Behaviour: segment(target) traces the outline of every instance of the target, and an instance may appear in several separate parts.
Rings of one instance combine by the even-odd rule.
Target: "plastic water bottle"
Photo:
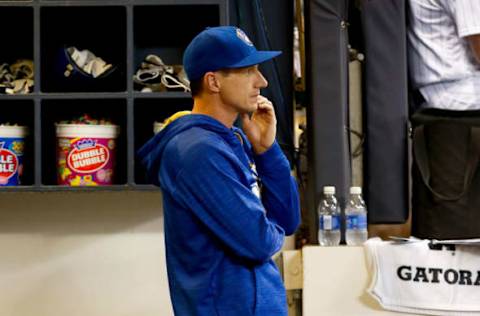
[[[365,203],[362,197],[362,191],[361,187],[350,187],[350,197],[345,209],[346,225],[346,239],[347,245],[362,245],[366,241],[368,237],[367,224],[367,211]]]
[[[318,234],[319,244],[322,246],[334,246],[339,245],[341,236],[340,228],[341,216],[340,209],[337,200],[335,196],[335,187],[331,186],[324,186],[323,191],[324,196],[320,203],[318,209],[319,229]]]

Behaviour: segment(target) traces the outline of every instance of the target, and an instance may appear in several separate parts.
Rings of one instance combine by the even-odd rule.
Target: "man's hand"
[[[251,117],[247,114],[242,114],[243,130],[252,145],[253,149],[256,154],[261,154],[268,150],[271,147],[275,140],[276,132],[276,117],[272,103],[266,98],[262,96],[258,96],[258,105],[257,110],[253,113]]]

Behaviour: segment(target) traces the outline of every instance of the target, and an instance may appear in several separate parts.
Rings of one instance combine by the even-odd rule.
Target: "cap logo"
[[[236,34],[238,38],[239,38],[249,46],[253,46],[253,44],[248,37],[241,29],[237,28],[236,30]]]

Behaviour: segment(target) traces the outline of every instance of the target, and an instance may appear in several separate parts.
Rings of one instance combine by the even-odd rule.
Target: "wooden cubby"
[[[134,89],[133,77],[142,61],[149,54],[156,54],[168,65],[181,65],[183,52],[192,37],[208,26],[228,25],[228,0],[126,0],[110,1],[77,0],[69,1],[47,0],[27,1],[0,1],[0,18],[12,31],[4,32],[0,63],[12,63],[19,59],[33,59],[35,70],[35,86],[31,94],[15,95],[0,94],[0,123],[5,122],[27,125],[30,133],[26,141],[25,171],[21,186],[0,187],[0,191],[52,191],[149,190],[155,189],[146,179],[145,174],[136,157],[136,152],[153,134],[153,123],[164,119],[175,112],[192,108],[192,100],[188,93],[174,91],[143,93]],[[107,117],[120,126],[121,131],[117,141],[117,154],[114,185],[93,187],[69,187],[56,185],[56,147],[55,122],[72,119],[86,113],[98,117]],[[78,74],[65,79],[65,48],[71,46],[89,50],[115,67],[106,77],[94,79]]]

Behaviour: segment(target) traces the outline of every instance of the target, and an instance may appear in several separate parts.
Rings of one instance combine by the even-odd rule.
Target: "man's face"
[[[224,71],[219,71],[220,91],[220,96],[224,104],[230,107],[240,114],[254,112],[257,108],[257,99],[260,94],[260,89],[267,87],[268,83],[259,70],[257,65],[235,69],[231,69]]]

